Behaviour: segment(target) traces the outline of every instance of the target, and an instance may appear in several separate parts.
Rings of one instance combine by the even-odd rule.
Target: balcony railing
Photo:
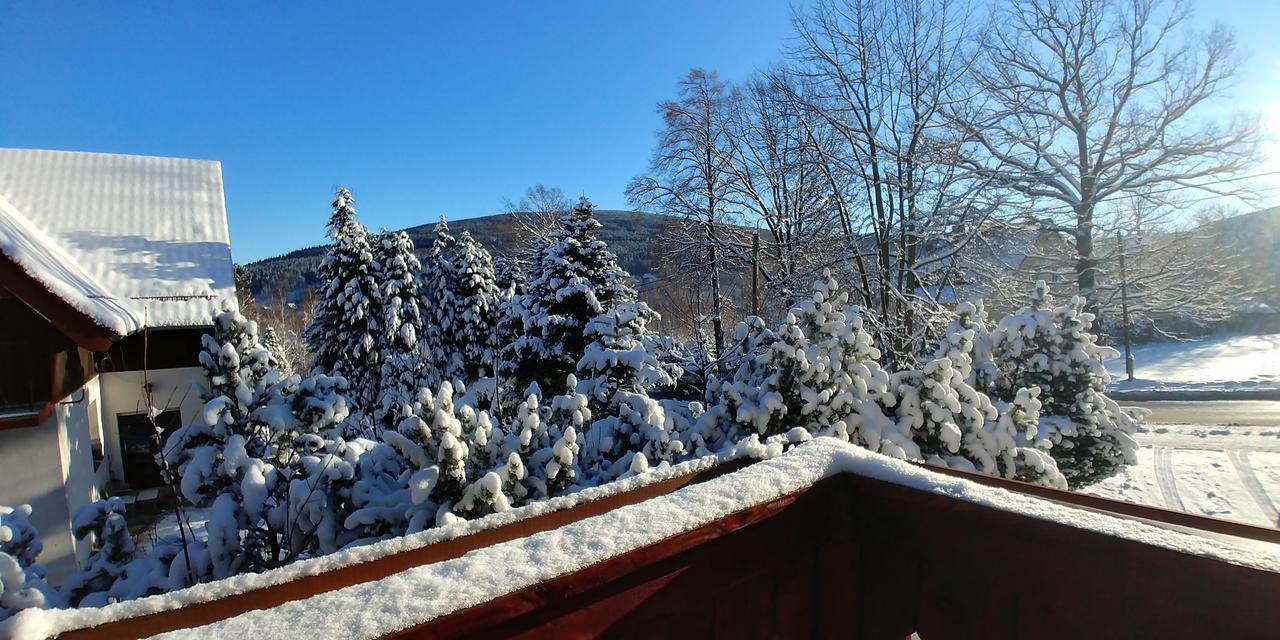
[[[1233,537],[1274,551],[1275,531],[1236,523],[1220,524],[1202,518],[1007,481],[968,478],[1013,491],[998,495],[1056,509],[1057,520],[964,496],[972,484],[929,490],[846,470],[679,533],[472,606],[412,625],[387,638],[548,637],[904,638],[915,632],[924,638],[1273,637],[1280,624],[1280,574],[1083,525],[1101,513],[1117,526],[1157,524],[1186,539]],[[368,582],[493,545],[576,523],[683,488],[707,476],[676,478],[603,499],[368,562],[221,599],[65,633],[61,638],[130,638],[199,625]],[[732,476],[689,490],[718,491]],[[680,502],[683,493],[656,499]],[[1060,515],[1079,515],[1079,525]]]

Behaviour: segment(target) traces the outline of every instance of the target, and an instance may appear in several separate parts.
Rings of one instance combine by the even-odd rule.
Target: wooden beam
[[[86,314],[80,311],[52,292],[6,255],[0,254],[0,286],[44,318],[54,327],[78,345],[92,352],[105,352],[118,337],[115,333],[103,327]]]

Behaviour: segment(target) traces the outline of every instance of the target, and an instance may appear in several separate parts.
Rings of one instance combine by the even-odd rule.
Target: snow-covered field
[[[1151,427],[1136,436],[1140,444],[1137,465],[1127,467],[1119,474],[1084,490],[1095,495],[1204,515],[1275,527],[1280,523],[1280,427],[1233,426],[1169,425]]]
[[[1230,392],[1280,389],[1280,334],[1261,335],[1223,335],[1190,342],[1163,342],[1140,345],[1134,349],[1136,379],[1132,382],[1124,380],[1124,358],[1114,358],[1106,363],[1115,381],[1111,388],[1126,392]]]

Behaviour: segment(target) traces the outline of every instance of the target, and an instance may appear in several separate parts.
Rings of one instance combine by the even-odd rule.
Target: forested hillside
[[[604,210],[596,213],[603,227],[599,235],[617,255],[621,266],[638,279],[658,269],[660,251],[656,251],[656,241],[676,221],[670,217],[631,211]],[[269,297],[279,299],[287,292],[287,298],[295,301],[301,299],[307,290],[315,288],[317,269],[326,247],[321,244],[248,264],[252,295],[259,300]],[[513,214],[506,213],[475,218],[449,221],[450,228],[456,233],[466,231],[497,256],[506,255],[513,249],[517,236]],[[436,220],[406,229],[420,256],[430,244]]]

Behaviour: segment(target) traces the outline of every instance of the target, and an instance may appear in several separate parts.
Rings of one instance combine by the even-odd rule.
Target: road
[[[1139,406],[1149,409],[1153,412],[1146,422],[1153,425],[1172,424],[1224,425],[1231,426],[1280,426],[1280,401],[1258,400],[1227,400],[1223,401],[1159,401],[1137,402],[1120,401],[1123,406]]]
[[[1084,490],[1098,495],[1209,516],[1243,521],[1266,526],[1276,526],[1280,520],[1280,401],[1250,400],[1184,401],[1120,402],[1124,406],[1141,406],[1153,412],[1135,436],[1139,445],[1136,464],[1124,467],[1119,474]]]

